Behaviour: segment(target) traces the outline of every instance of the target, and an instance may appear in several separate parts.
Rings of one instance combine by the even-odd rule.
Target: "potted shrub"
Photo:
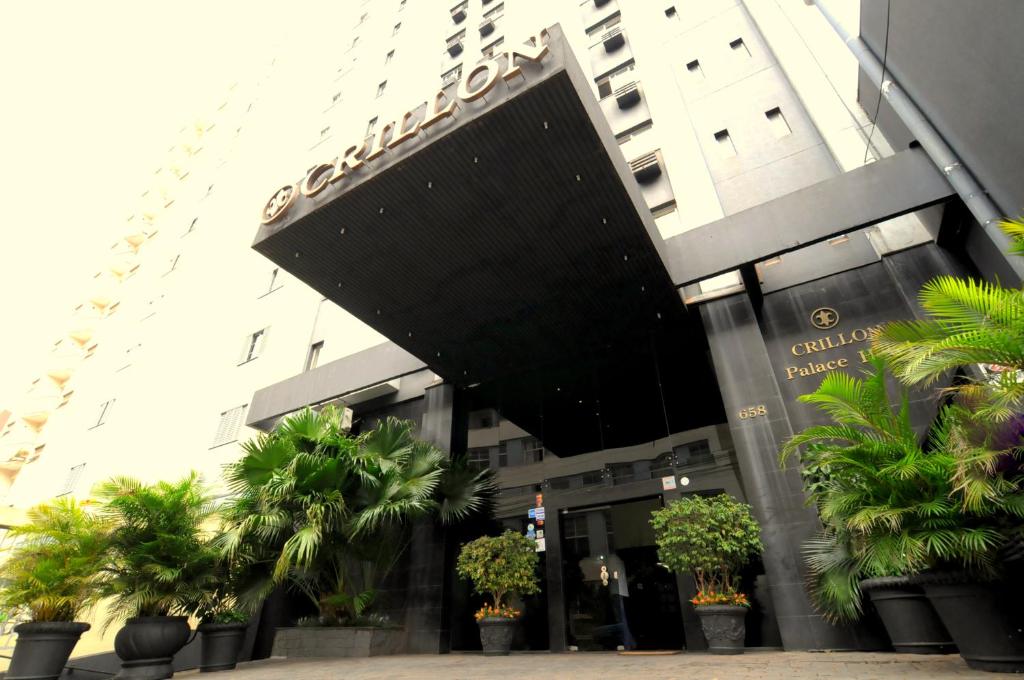
[[[514,632],[514,625],[522,613],[506,604],[506,598],[513,594],[524,595],[540,592],[536,572],[538,561],[535,540],[507,529],[502,535],[494,537],[483,536],[462,546],[456,563],[458,575],[471,581],[476,592],[482,595],[490,595],[491,603],[483,606],[475,615],[480,631],[481,642],[484,655],[509,655]]]
[[[699,615],[709,651],[715,654],[739,654],[744,651],[745,617],[750,605],[746,595],[739,591],[739,569],[762,550],[759,527],[751,513],[750,506],[739,502],[724,493],[713,497],[693,495],[672,502],[652,514],[651,524],[654,529],[659,558],[662,565],[673,571],[693,574],[698,592],[691,601]]]
[[[803,547],[811,578],[811,596],[830,619],[843,621],[857,618],[862,613],[861,592],[868,592],[897,651],[924,653],[951,652],[963,642],[953,628],[962,622],[944,614],[927,592],[937,572],[962,571],[973,585],[998,577],[1000,552],[1024,508],[1024,499],[1018,485],[992,470],[986,462],[1006,454],[991,448],[993,441],[979,436],[977,411],[956,400],[941,407],[924,443],[911,424],[906,390],[894,407],[886,389],[886,362],[876,357],[862,380],[839,372],[828,375],[816,391],[800,399],[818,406],[831,416],[832,424],[811,427],[789,439],[782,452],[783,460],[805,446],[799,457],[812,481],[808,486],[811,501],[816,504],[826,529]],[[959,612],[975,631],[1008,618],[997,611],[980,613],[987,599],[974,594],[969,607]],[[1010,663],[1013,654],[975,653],[959,649],[970,665],[989,662],[993,656],[1002,656],[1000,664]],[[992,644],[1024,642],[1018,630],[990,631]]]
[[[189,640],[191,630],[186,616],[210,589],[215,575],[211,568],[209,541],[204,528],[212,514],[211,498],[194,472],[176,483],[163,482],[147,485],[128,477],[114,478],[100,485],[94,493],[102,501],[104,514],[111,523],[109,558],[103,588],[104,595],[112,598],[107,624],[124,619],[125,624],[116,635],[114,648],[123,665],[117,677],[144,680],[159,680],[173,676],[172,658]]]
[[[18,637],[6,678],[11,680],[26,679],[47,680],[59,677],[81,635],[90,628],[89,624],[74,620],[98,599],[99,587],[97,576],[104,563],[107,537],[105,524],[69,497],[36,506],[28,512],[26,524],[12,528],[8,535],[15,540],[14,547],[8,550],[0,570],[3,587],[0,591],[0,605],[9,611],[26,611],[31,620],[14,627]]]
[[[202,601],[195,607],[194,614],[200,621],[197,631],[200,636],[200,672],[214,672],[235,669],[249,625],[249,615],[241,609],[236,595],[245,577],[244,568],[246,561],[238,557],[231,559],[224,558],[217,544],[209,545],[211,566],[214,577],[211,589],[203,595]]]
[[[273,431],[244,444],[245,455],[226,468],[225,478],[233,496],[223,509],[227,524],[218,544],[230,559],[246,554],[247,578],[240,604],[249,609],[259,604],[275,587],[286,585],[305,596],[317,607],[317,616],[306,621],[319,627],[281,628],[275,634],[274,655],[299,656],[314,652],[308,640],[329,637],[340,641],[329,648],[338,654],[367,654],[395,650],[405,639],[385,618],[373,614],[379,587],[410,544],[412,522],[436,518],[449,525],[482,508],[493,486],[493,474],[469,468],[463,457],[452,458],[428,443],[415,439],[413,422],[389,418],[358,437],[350,434],[339,409],[329,405],[318,412],[308,408],[286,419]],[[353,627],[371,628],[371,635],[356,636]],[[372,638],[368,647],[355,644],[357,639]]]

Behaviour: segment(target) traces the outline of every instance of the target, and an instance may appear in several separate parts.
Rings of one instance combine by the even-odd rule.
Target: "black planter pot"
[[[869,595],[885,627],[895,652],[921,654],[947,654],[956,652],[956,647],[949,633],[925,595],[922,587],[911,577],[887,577],[863,580],[860,584],[861,589]]]
[[[115,637],[115,652],[122,661],[122,670],[114,677],[118,680],[162,680],[173,677],[172,661],[174,656],[189,640],[191,630],[186,617],[158,616],[154,617],[140,617],[129,619]]]
[[[90,629],[90,624],[77,622],[28,622],[17,625],[14,629],[18,636],[10,665],[5,677],[9,680],[56,680],[60,675],[81,635]]]
[[[478,621],[483,652],[485,656],[509,655],[515,630],[516,620],[503,617],[486,617]]]
[[[971,582],[964,575],[936,575],[923,582],[924,592],[953,638],[968,666],[979,670],[1010,673],[1024,673],[1024,617],[1018,600],[1010,597],[1008,588],[999,584]]]
[[[704,605],[694,607],[700,618],[703,632],[708,645],[708,651],[713,654],[742,654],[744,649],[745,627],[745,617],[749,608],[743,606],[733,605]]]
[[[237,665],[238,657],[242,647],[248,627],[247,623],[203,623],[198,626],[198,631],[201,635],[201,649],[200,672],[214,672],[234,669]]]

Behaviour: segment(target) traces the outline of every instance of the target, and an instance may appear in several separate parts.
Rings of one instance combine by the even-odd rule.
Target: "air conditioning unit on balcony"
[[[494,32],[495,26],[493,19],[485,18],[483,22],[480,24],[479,31],[481,36],[487,36]]]
[[[620,27],[616,27],[602,36],[601,40],[607,53],[611,53],[623,47],[625,43],[625,37],[624,33]]]
[[[459,35],[448,39],[446,49],[450,56],[455,57],[463,51],[463,35]]]
[[[609,0],[594,0],[594,5],[596,8],[600,8],[605,6],[606,5],[611,1]]]
[[[620,109],[628,109],[639,103],[641,99],[641,89],[639,83],[632,81],[616,89],[613,94]]]
[[[451,9],[451,15],[454,23],[458,24],[465,20],[467,13],[467,4],[463,4]]]
[[[637,181],[641,184],[648,184],[656,180],[662,173],[662,161],[659,149],[649,153],[639,157],[629,162],[630,167],[633,174]]]

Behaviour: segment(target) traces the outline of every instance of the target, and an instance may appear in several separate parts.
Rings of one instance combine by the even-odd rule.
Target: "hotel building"
[[[519,649],[614,649],[625,641],[597,572],[612,563],[620,573],[628,627],[639,648],[701,648],[704,642],[689,600],[694,582],[658,567],[648,514],[682,494],[727,492],[751,504],[763,528],[766,553],[743,577],[755,604],[747,622],[747,645],[794,649],[866,649],[878,645],[872,627],[832,627],[815,612],[804,590],[800,543],[818,527],[796,469],[779,469],[780,442],[820,417],[797,400],[831,370],[858,370],[873,326],[917,316],[917,288],[936,273],[961,272],[1021,279],[985,211],[1014,216],[1024,203],[1020,134],[991,138],[990,129],[1012,131],[1022,87],[1001,42],[979,37],[1021,25],[1021,6],[1005,2],[976,13],[953,1],[902,0],[860,2],[860,63],[818,8],[764,0],[462,0],[365,0],[312,17],[228,94],[222,107],[185,129],[69,322],[69,331],[0,436],[10,505],[21,507],[65,493],[86,497],[93,483],[114,473],[169,479],[196,468],[215,482],[220,466],[239,455],[238,443],[307,405],[344,404],[353,411],[356,432],[391,414],[416,421],[421,437],[496,473],[501,489],[493,516],[448,532],[422,525],[383,600],[391,619],[405,627],[407,652],[440,652],[478,647],[469,587],[451,574],[460,541],[505,526],[542,538],[542,593],[527,599]],[[278,596],[267,602],[248,653],[266,656],[274,629],[301,614],[296,602]],[[924,395],[912,404],[922,424],[935,406]],[[989,198],[961,191],[966,171]],[[927,120],[907,122],[907,99]],[[872,75],[885,54],[884,80]]]

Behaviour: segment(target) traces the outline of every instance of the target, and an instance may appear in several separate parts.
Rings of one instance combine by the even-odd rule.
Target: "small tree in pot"
[[[699,615],[710,652],[718,654],[742,654],[745,631],[744,619],[749,606],[746,596],[738,590],[739,583],[738,570],[762,550],[758,524],[753,517],[749,506],[738,502],[725,493],[714,497],[688,496],[673,502],[652,514],[651,524],[654,528],[660,562],[671,571],[693,574],[697,585],[697,594],[691,601]]]
[[[513,594],[525,595],[540,592],[536,572],[538,561],[535,540],[507,529],[502,535],[494,537],[484,536],[465,544],[461,549],[457,562],[457,573],[462,577],[471,581],[477,593],[491,596],[491,604],[483,606],[475,615],[480,629],[482,647],[485,655],[509,655],[514,630],[513,626],[522,613],[506,604],[506,598]]]
[[[210,590],[203,594],[203,598],[194,608],[194,615],[201,621],[196,631],[201,635],[200,672],[215,672],[235,669],[249,625],[249,614],[238,601],[237,594],[244,584],[246,567],[249,556],[245,553],[236,553],[235,558],[227,558],[221,552],[219,545],[209,547],[214,579]]]
[[[190,629],[186,616],[211,588],[216,576],[212,568],[211,549],[205,527],[212,514],[211,497],[195,473],[175,483],[163,482],[147,485],[128,477],[114,478],[100,485],[94,493],[103,501],[105,515],[111,522],[110,554],[103,594],[112,598],[108,626],[115,621],[127,619],[115,639],[115,651],[122,661],[122,669],[116,678],[139,680],[161,680],[173,676],[172,657],[189,641]]]
[[[15,541],[0,569],[4,586],[0,593],[0,605],[9,610],[26,610],[31,620],[16,627],[18,638],[6,678],[13,680],[32,678],[38,680],[55,679],[59,677],[81,635],[90,628],[90,624],[74,621],[82,612],[97,601],[99,593],[97,575],[103,566],[107,541],[106,525],[72,499],[64,498],[35,507],[28,512],[28,523],[10,530],[9,535]]]

